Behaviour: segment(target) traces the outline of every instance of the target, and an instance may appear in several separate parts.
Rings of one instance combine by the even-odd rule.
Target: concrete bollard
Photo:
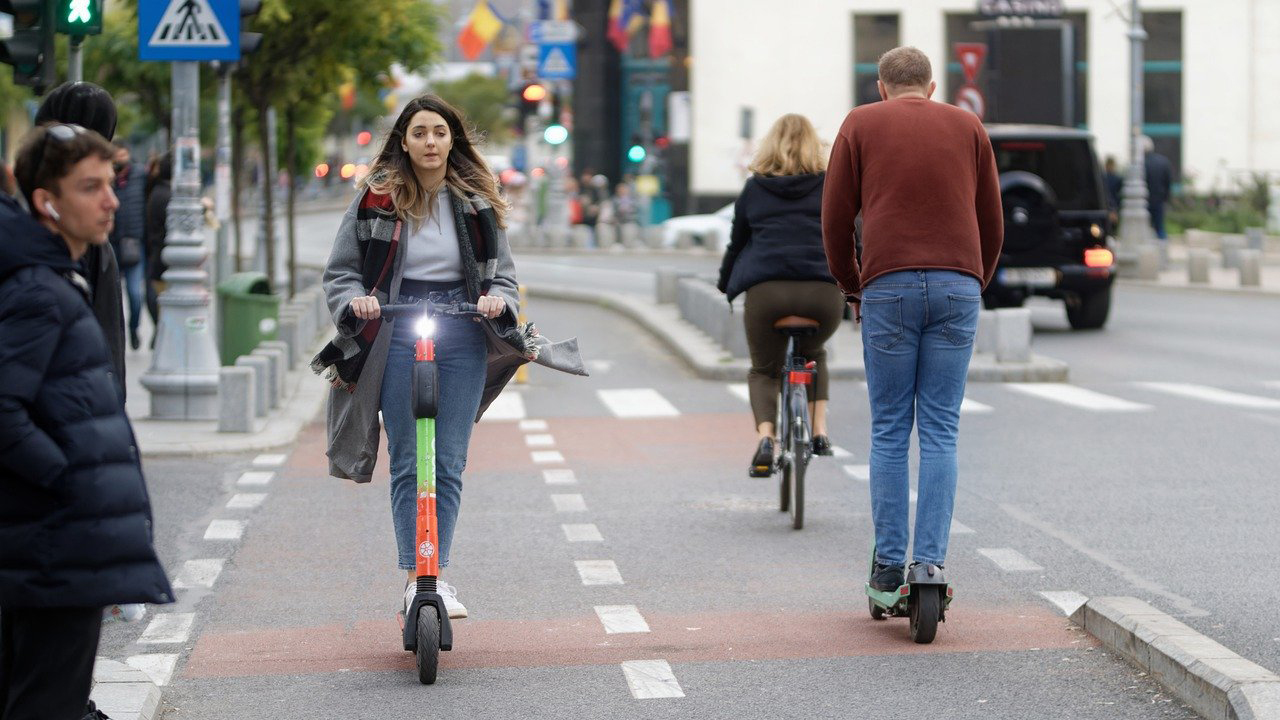
[[[619,227],[619,241],[625,248],[635,248],[643,245],[641,228],[637,225],[633,223],[627,223]]]
[[[979,311],[978,324],[975,339],[975,352],[994,354],[996,350],[996,316],[994,311],[984,309]]]
[[[663,247],[664,239],[663,228],[659,225],[651,225],[643,228],[642,233],[645,247],[652,249],[659,249]]]
[[[684,320],[692,322],[693,282],[695,281],[690,277],[681,277],[676,279],[676,302],[679,316]]]
[[[252,368],[237,366],[228,366],[219,368],[218,402],[219,406],[218,432],[252,432],[255,414],[254,379],[254,372]]]
[[[1135,273],[1137,279],[1150,281],[1159,279],[1159,272],[1162,262],[1162,254],[1160,248],[1154,243],[1147,243],[1138,248],[1138,261]]]
[[[655,292],[656,302],[660,304],[674,303],[677,298],[677,288],[679,280],[683,278],[692,277],[694,273],[669,267],[662,267],[655,272]]]
[[[610,249],[617,245],[619,241],[618,225],[610,223],[601,223],[596,225],[597,246],[601,249]]]
[[[592,228],[582,224],[571,226],[570,233],[570,245],[575,248],[584,249],[593,247],[594,243],[594,234]]]
[[[271,362],[267,357],[251,354],[238,357],[234,366],[241,367],[247,367],[254,371],[255,398],[254,413],[256,417],[264,417],[268,414],[270,407],[269,393],[270,389],[269,377],[271,372]]]
[[[1025,363],[1031,360],[1031,339],[1032,335],[1031,312],[1029,308],[1004,308],[995,311],[996,321],[996,361],[1002,363]]]
[[[251,352],[249,356],[266,358],[269,364],[266,378],[267,392],[267,403],[270,409],[278,408],[282,403],[285,380],[284,369],[284,351],[278,348],[265,348],[260,345]]]
[[[274,370],[277,380],[275,390],[277,398],[272,407],[277,407],[284,402],[287,392],[287,379],[288,373],[292,366],[289,363],[288,350],[286,344],[280,340],[259,342],[258,349],[278,352],[278,362]]]
[[[1262,255],[1261,251],[1249,248],[1243,248],[1238,251],[1238,269],[1240,277],[1240,286],[1245,287],[1261,287],[1261,263]]]
[[[1210,278],[1211,252],[1203,248],[1188,248],[1188,278],[1190,283],[1210,283]]]
[[[733,305],[730,311],[726,335],[725,348],[733,357],[749,358],[750,354],[743,320],[744,316],[742,299],[740,296]],[[834,351],[834,347],[828,347],[828,362],[830,362]]]
[[[697,239],[696,234],[689,230],[682,230],[677,233],[675,243],[675,248],[680,249],[691,249],[696,243]]]
[[[1246,249],[1247,243],[1247,238],[1242,235],[1224,235],[1221,242],[1222,254],[1222,267],[1228,269],[1238,269],[1240,266],[1240,251]]]
[[[1245,229],[1245,234],[1247,241],[1247,248],[1256,250],[1263,251],[1265,242],[1265,228],[1257,227],[1249,227]]]
[[[302,355],[299,318],[286,310],[280,312],[277,338],[287,346],[287,366],[290,370],[298,363]]]

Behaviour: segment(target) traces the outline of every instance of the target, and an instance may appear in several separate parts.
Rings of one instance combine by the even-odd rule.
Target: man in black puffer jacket
[[[100,135],[74,125],[54,125],[34,129],[20,148],[15,173],[32,215],[26,214],[12,198],[0,197],[0,410],[0,716],[7,720],[79,720],[85,713],[104,606],[120,603],[171,603],[172,590],[153,549],[150,506],[132,429],[127,418],[102,331],[90,308],[87,285],[76,265],[89,246],[105,244],[118,203],[112,191],[111,148]]]

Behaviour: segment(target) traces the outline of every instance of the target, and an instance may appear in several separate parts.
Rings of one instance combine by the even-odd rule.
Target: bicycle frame
[[[782,378],[779,433],[784,453],[788,452],[791,446],[792,432],[799,431],[805,434],[800,439],[807,443],[810,439],[810,425],[808,387],[813,384],[816,372],[804,358],[794,356],[795,338],[788,338]]]

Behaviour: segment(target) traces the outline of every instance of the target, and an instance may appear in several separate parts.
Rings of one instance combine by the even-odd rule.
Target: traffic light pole
[[[1120,242],[1116,258],[1125,269],[1137,266],[1140,248],[1150,241],[1150,216],[1148,210],[1148,190],[1145,177],[1145,150],[1143,146],[1144,102],[1144,59],[1143,45],[1147,35],[1144,29],[1138,0],[1132,0],[1129,31],[1131,74],[1130,158],[1122,191],[1122,201],[1120,213]]]
[[[83,79],[83,57],[82,46],[84,38],[81,36],[73,36],[69,38],[69,80],[72,82],[81,82]]]

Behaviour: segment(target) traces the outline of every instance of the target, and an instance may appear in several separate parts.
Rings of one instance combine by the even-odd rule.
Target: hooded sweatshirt
[[[781,176],[754,176],[747,181],[736,203],[730,243],[721,266],[718,288],[732,301],[737,295],[762,282],[779,280],[835,282],[828,269],[822,238],[821,209],[825,175],[819,173]]]

